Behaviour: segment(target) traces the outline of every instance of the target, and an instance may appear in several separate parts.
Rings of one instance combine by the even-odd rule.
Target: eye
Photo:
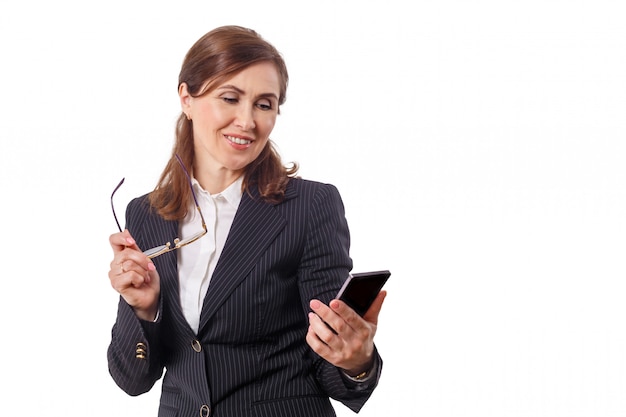
[[[271,101],[266,99],[262,99],[264,100],[259,100],[256,104],[258,108],[265,111],[270,110],[273,108],[273,105]]]
[[[223,102],[230,104],[236,104],[238,101],[238,97],[234,95],[230,94],[226,95],[223,95],[220,97]]]

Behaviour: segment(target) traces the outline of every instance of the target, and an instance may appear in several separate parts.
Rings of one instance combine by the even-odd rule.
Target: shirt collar
[[[242,188],[243,179],[243,175],[242,175],[230,185],[226,189],[219,193],[210,195],[214,199],[220,196],[224,198],[230,205],[236,208],[239,204],[242,198],[243,193]],[[194,188],[194,191],[205,196],[209,196],[209,194],[206,190],[204,190],[197,180],[192,176],[192,184]]]

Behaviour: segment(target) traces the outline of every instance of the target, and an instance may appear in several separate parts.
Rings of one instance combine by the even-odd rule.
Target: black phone
[[[361,316],[365,314],[370,307],[376,297],[387,281],[391,274],[389,270],[366,272],[350,274],[337,294],[336,299],[342,300]]]

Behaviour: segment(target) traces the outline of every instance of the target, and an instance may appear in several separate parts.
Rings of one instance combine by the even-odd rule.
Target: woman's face
[[[271,62],[261,62],[248,67],[216,87],[211,92],[200,97],[190,97],[186,84],[181,85],[179,92],[183,111],[191,118],[193,127],[195,157],[194,166],[200,170],[208,170],[213,174],[220,174],[228,176],[239,176],[247,165],[256,159],[268,141],[277,117],[280,88],[279,73]]]

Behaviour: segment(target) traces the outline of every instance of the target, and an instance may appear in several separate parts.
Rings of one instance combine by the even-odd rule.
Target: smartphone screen
[[[357,312],[361,317],[365,314],[391,274],[388,270],[376,271],[350,274],[335,298],[343,301]]]

